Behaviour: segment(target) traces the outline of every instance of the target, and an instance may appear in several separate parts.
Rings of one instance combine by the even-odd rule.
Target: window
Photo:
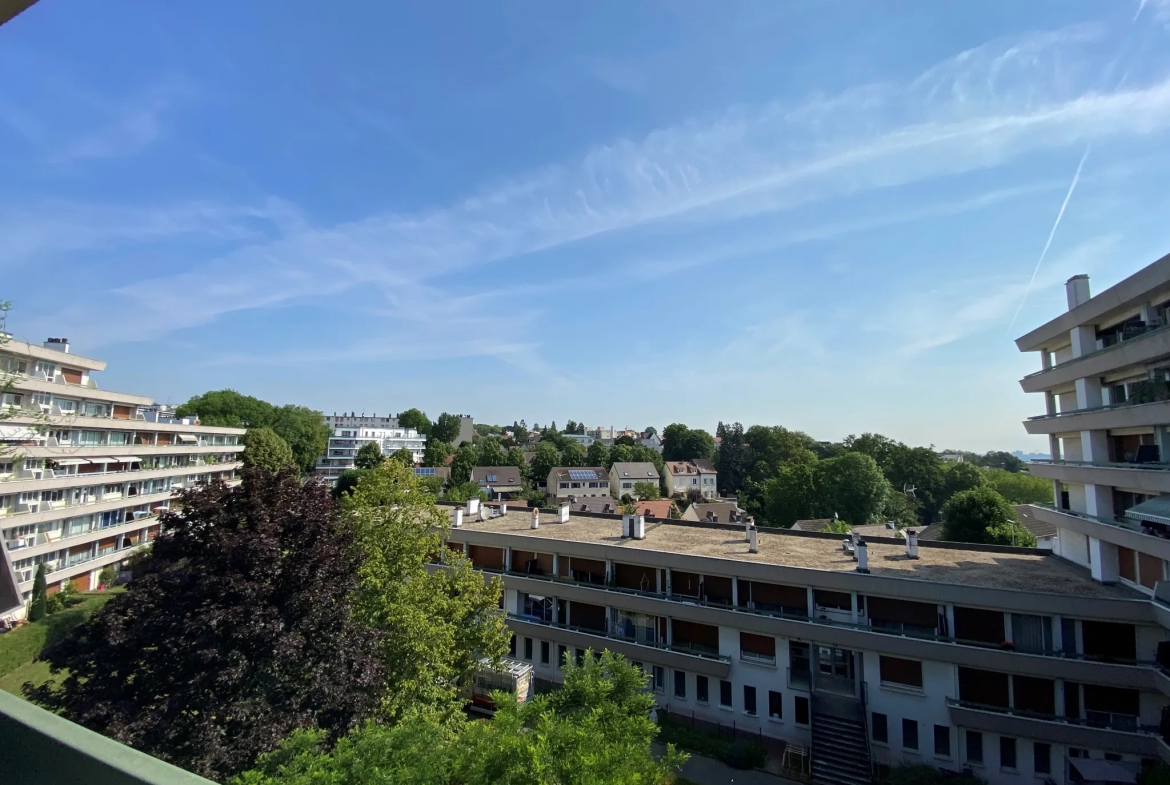
[[[524,639],[524,653],[523,658],[528,661],[533,660],[533,639],[526,637]]]
[[[684,671],[675,670],[674,673],[674,697],[681,699],[686,699],[686,675]]]
[[[951,754],[950,749],[950,730],[949,726],[934,725],[934,755],[938,757],[949,758]]]
[[[732,685],[730,681],[720,680],[720,706],[730,708],[732,707],[733,700],[732,695]]]
[[[915,750],[919,750],[918,731],[918,724],[917,720],[906,718],[902,718],[902,745],[904,749]]]
[[[1012,769],[1017,769],[1016,750],[1016,741],[1013,737],[1000,736],[1000,764],[1001,768]]]
[[[516,637],[513,633],[509,640],[509,655],[515,658],[516,654]]]
[[[566,646],[562,645],[558,645],[558,657],[557,668],[563,668],[568,654],[568,650]]]
[[[808,697],[800,696],[795,697],[795,722],[799,725],[809,725],[809,702]]]
[[[709,699],[708,688],[708,679],[706,676],[696,675],[696,701],[700,703],[708,703]]]
[[[888,738],[887,715],[880,713],[874,711],[871,715],[871,735],[873,741],[884,744],[888,743]]]
[[[923,685],[922,672],[922,665],[920,661],[884,656],[880,656],[879,662],[880,666],[880,679],[883,684],[892,684],[912,687],[921,689]]]
[[[1035,774],[1051,774],[1051,749],[1050,744],[1037,743],[1033,744],[1034,761],[1033,768]]]
[[[653,690],[658,693],[663,693],[665,690],[665,667],[656,665],[652,667],[653,673]]]
[[[550,641],[540,641],[540,660],[541,664],[546,665],[550,664],[551,646]]]
[[[777,720],[782,719],[782,694],[774,691],[768,691],[769,711],[769,717]]]
[[[583,665],[584,661],[585,652],[583,649],[577,648],[575,651],[575,656],[576,664],[579,666]]]
[[[756,687],[746,685],[743,687],[744,705],[744,713],[750,716],[756,716]]]
[[[968,763],[983,764],[983,754],[982,735],[980,732],[968,730],[966,733],[966,759]]]

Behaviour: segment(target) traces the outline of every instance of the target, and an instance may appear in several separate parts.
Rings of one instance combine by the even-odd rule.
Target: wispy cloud
[[[379,286],[393,304],[392,291],[462,271],[664,221],[720,222],[1001,165],[1028,154],[1092,142],[1156,134],[1170,127],[1170,77],[1164,73],[1131,83],[1125,91],[1099,92],[1090,67],[1064,67],[1100,55],[1101,35],[1089,26],[990,44],[961,54],[903,85],[875,85],[795,106],[781,103],[732,108],[720,116],[662,128],[637,141],[623,139],[592,150],[575,164],[552,166],[498,185],[447,207],[411,214],[382,214],[329,227],[292,230],[273,242],[253,243],[182,273],[145,280],[117,290],[114,297],[174,328],[205,323],[223,313],[333,294],[364,283]],[[132,339],[111,323],[92,338],[97,341]],[[52,319],[80,318],[75,308]]]

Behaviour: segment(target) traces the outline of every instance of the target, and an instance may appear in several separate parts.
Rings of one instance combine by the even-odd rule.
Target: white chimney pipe
[[[749,553],[759,553],[758,544],[758,534],[755,527],[748,528],[748,533]]]
[[[531,529],[539,529],[540,517],[539,509],[534,507],[532,513]]]
[[[641,540],[645,539],[645,525],[644,516],[639,515],[633,517],[633,533],[632,535],[634,539]]]
[[[476,514],[479,510],[481,501],[478,497],[468,498],[466,505],[466,510],[468,514]]]
[[[856,548],[857,564],[857,571],[861,573],[868,573],[868,545],[864,542],[859,542]]]
[[[454,510],[454,517],[453,528],[461,528],[463,524],[463,517],[464,513],[463,509],[458,508]]]
[[[746,538],[749,542],[751,539],[751,535],[754,528],[754,524],[752,521],[748,521],[745,526],[745,532]]]
[[[860,541],[860,535],[855,531],[851,531],[850,536],[855,549],[857,547]]]
[[[570,504],[564,503],[560,505],[558,512],[558,523],[567,523],[570,518]]]
[[[1090,299],[1089,279],[1087,275],[1082,274],[1071,277],[1066,283],[1066,294],[1068,310],[1072,310]]]
[[[487,512],[485,506],[481,504],[477,504],[477,520],[481,522],[485,521],[487,518]]]
[[[918,547],[918,533],[912,530],[907,530],[907,544],[906,548],[907,556],[912,559],[916,559],[919,558]]]
[[[623,513],[622,520],[622,538],[629,538],[632,533],[632,516]]]
[[[499,516],[503,516],[507,514],[507,506],[506,502],[501,502],[499,506]]]

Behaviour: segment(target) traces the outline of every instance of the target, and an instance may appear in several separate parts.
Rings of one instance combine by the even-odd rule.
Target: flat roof
[[[556,523],[556,513],[541,513],[539,529],[531,529],[532,511],[510,512],[505,515],[480,522],[465,514],[462,530],[494,532],[642,550],[754,562],[789,567],[842,572],[855,572],[856,562],[841,549],[842,536],[830,537],[803,535],[782,529],[758,528],[758,553],[749,553],[745,536],[732,529],[661,520],[645,521],[645,540],[622,539],[620,517],[572,514],[568,523]],[[908,559],[904,545],[868,541],[870,575],[1000,589],[1111,599],[1136,599],[1141,595],[1124,587],[1099,584],[1083,569],[1043,552],[1014,552],[990,548],[919,546],[919,559]]]

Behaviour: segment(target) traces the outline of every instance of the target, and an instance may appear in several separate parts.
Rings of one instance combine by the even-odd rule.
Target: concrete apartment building
[[[354,412],[340,414],[336,413],[324,416],[326,424],[331,430],[342,427],[349,429],[358,428],[399,429],[398,415],[377,416],[376,414],[366,415],[363,411],[360,415]],[[452,444],[457,447],[465,442],[472,443],[474,436],[474,420],[470,415],[458,414],[460,425],[457,437],[453,440]]]
[[[314,468],[314,474],[330,482],[335,482],[342,472],[354,468],[356,456],[361,447],[368,443],[377,443],[383,455],[388,456],[403,448],[410,451],[416,464],[422,461],[427,439],[414,429],[393,427],[339,426],[334,428],[329,438],[325,452],[317,461]]]
[[[717,497],[717,472],[712,462],[705,459],[697,459],[689,461],[665,461],[661,474],[663,487],[668,496],[685,496],[692,490],[700,491],[704,498],[713,499]]]
[[[558,682],[562,658],[608,647],[644,668],[660,707],[764,737],[771,749],[787,743],[810,750],[815,783],[868,783],[873,770],[901,763],[923,763],[956,771],[968,768],[992,783],[1068,782],[1118,766],[1136,769],[1144,758],[1170,760],[1170,751],[1157,726],[1170,699],[1170,680],[1155,662],[1160,645],[1170,637],[1170,609],[1129,585],[1101,583],[1087,570],[1047,551],[876,537],[846,546],[841,535],[756,529],[748,524],[647,520],[629,516],[579,513],[567,503],[554,512],[456,509],[448,547],[464,552],[480,570],[504,576],[504,604],[517,658],[532,664],[536,678]]]
[[[81,591],[95,589],[99,572],[108,565],[117,564],[159,535],[158,513],[168,508],[174,491],[212,480],[235,481],[243,429],[200,426],[195,418],[176,419],[168,408],[155,405],[149,397],[101,390],[92,377],[106,367],[104,362],[70,353],[67,339],[50,339],[41,346],[10,339],[0,345],[0,377],[11,384],[0,400],[7,417],[0,424],[0,523],[4,560],[0,567],[0,614],[23,616],[38,564],[45,564],[50,593],[67,583]]]
[[[1076,276],[1067,282],[1067,311],[1016,340],[1020,351],[1039,352],[1040,370],[1020,380],[1023,390],[1044,395],[1045,412],[1024,422],[1027,433],[1048,436],[1051,459],[1031,462],[1029,472],[1053,480],[1055,505],[1031,507],[1035,520],[1056,526],[1055,553],[1090,570],[1096,581],[1118,583],[1152,596],[1167,577],[1166,564],[1170,556],[1170,344],[1166,309],[1170,302],[1170,259],[1168,255],[1096,296],[1091,297],[1088,276]]]

